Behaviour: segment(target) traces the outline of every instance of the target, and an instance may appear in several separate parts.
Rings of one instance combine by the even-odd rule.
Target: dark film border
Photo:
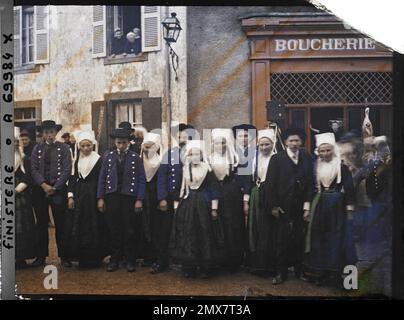
[[[0,5],[1,61],[1,95],[0,99],[1,123],[0,143],[1,147],[1,230],[1,280],[0,284],[1,288],[1,299],[8,300],[15,299],[15,237],[14,214],[14,151],[13,88],[14,84],[13,75],[13,65],[14,61],[13,54],[13,1],[7,0],[1,0]]]

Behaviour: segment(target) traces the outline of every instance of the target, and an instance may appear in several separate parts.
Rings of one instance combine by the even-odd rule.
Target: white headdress
[[[226,164],[232,166],[232,169],[238,165],[239,161],[238,155],[235,149],[235,144],[233,131],[231,129],[221,128],[216,128],[212,130],[211,134],[212,142],[217,138],[221,138],[225,139],[225,144],[226,150],[225,154],[226,158]],[[212,161],[215,159],[211,153],[210,161],[211,159],[211,165],[213,165]]]
[[[187,142],[185,148],[184,159],[183,172],[183,176],[181,189],[180,196],[184,196],[186,198],[189,192],[190,184],[189,186],[189,181],[191,181],[197,177],[199,177],[201,182],[203,181],[207,173],[212,170],[209,164],[208,158],[206,154],[205,148],[204,141],[200,140],[191,140]],[[191,151],[194,149],[200,150],[201,155],[201,161],[196,168],[193,168],[190,159]]]
[[[315,152],[318,156],[318,149],[321,145],[326,144],[333,146],[334,150],[334,158],[328,163],[325,162],[319,157],[317,161],[317,187],[319,187],[322,174],[327,175],[331,183],[331,179],[337,178],[337,183],[341,183],[341,160],[340,151],[335,139],[335,135],[331,132],[324,133],[315,135],[316,143],[316,148]],[[328,172],[325,171],[328,170]]]
[[[74,134],[76,141],[76,147],[79,148],[79,144],[84,140],[87,140],[91,142],[95,147],[95,152],[99,153],[98,152],[98,143],[96,140],[95,136],[94,131],[76,131]]]
[[[25,170],[23,162],[23,158],[25,157],[22,146],[19,144],[15,151],[15,171],[20,167],[23,173],[25,173]],[[20,128],[18,127],[14,127],[14,138],[19,141],[20,132]]]
[[[138,131],[142,132],[144,138],[146,136],[147,132],[146,128],[140,124],[138,123],[134,123],[133,128],[135,130],[134,132],[136,133]]]
[[[258,176],[262,175],[262,176],[257,183],[258,184],[264,181],[266,174],[270,158],[272,157],[272,155],[276,153],[276,135],[274,130],[272,129],[263,129],[258,131],[257,140],[257,144],[259,144],[261,138],[266,138],[270,139],[273,144],[273,146],[270,154],[269,157],[264,158],[259,152],[255,155],[253,163],[252,172],[254,176],[258,164],[258,168],[257,172]]]
[[[94,166],[98,160],[100,156],[98,154],[98,144],[95,138],[94,131],[84,131],[78,130],[73,133],[76,140],[76,150],[75,155],[73,160],[74,162],[78,161],[78,170],[84,179],[88,174],[89,174]],[[95,146],[95,150],[87,157],[83,157],[80,153],[79,159],[78,157],[79,151],[78,153],[80,143],[85,140],[89,141]],[[75,165],[72,165],[72,173],[74,176]]]
[[[143,162],[146,176],[146,179],[149,183],[159,168],[162,160],[163,155],[161,141],[161,136],[156,133],[148,132],[144,137],[141,148],[141,157],[143,158]],[[148,157],[144,157],[144,145],[147,143],[152,143],[154,144],[152,152]]]
[[[274,130],[272,129],[264,129],[258,131],[258,136],[257,140],[258,144],[260,140],[262,138],[267,138],[271,140],[273,144],[273,148],[271,152],[271,153],[275,153],[276,151],[276,135]]]

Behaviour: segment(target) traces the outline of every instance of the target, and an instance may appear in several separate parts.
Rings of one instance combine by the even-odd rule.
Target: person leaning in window
[[[125,43],[126,43],[121,30],[120,28],[115,28],[114,32],[114,36],[112,39],[112,49],[111,51],[112,55],[110,56],[115,57],[116,55],[120,55],[125,53]]]
[[[139,28],[135,28],[134,27],[133,32],[129,32],[126,37],[127,41],[125,47],[125,52],[126,54],[137,55],[141,53],[141,41],[140,30]]]
[[[114,130],[110,136],[115,140],[116,149],[105,154],[103,160],[98,182],[97,199],[98,197],[97,206],[100,211],[106,213],[106,223],[110,236],[111,258],[107,268],[107,272],[112,272],[117,270],[121,261],[126,257],[126,267],[128,272],[133,272],[137,269],[135,265],[136,261],[137,247],[139,242],[141,215],[145,190],[146,180],[142,160],[139,155],[134,152],[129,150],[129,143],[131,131],[125,129],[119,128]]]

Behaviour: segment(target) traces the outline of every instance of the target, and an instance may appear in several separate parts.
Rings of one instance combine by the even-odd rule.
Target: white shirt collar
[[[127,153],[127,152],[129,149],[129,147],[127,147],[123,152],[123,153]],[[121,151],[117,149],[117,153],[120,154],[121,152]]]
[[[286,148],[287,153],[289,157],[292,161],[296,163],[298,162],[299,154],[299,150],[296,151],[296,153],[294,153],[288,148]],[[295,156],[295,160],[294,158]]]

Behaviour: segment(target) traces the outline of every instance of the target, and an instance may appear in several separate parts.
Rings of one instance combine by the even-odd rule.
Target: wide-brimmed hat
[[[255,135],[256,133],[256,127],[254,125],[248,124],[241,124],[234,126],[231,128],[233,132],[235,138],[239,130],[240,131],[246,131],[250,134],[253,134],[253,131],[251,130],[255,130]]]
[[[295,135],[299,136],[302,141],[304,142],[306,138],[306,135],[304,129],[295,127],[290,127],[283,132],[282,137],[282,138],[284,141],[288,139],[288,137]]]
[[[122,128],[116,128],[118,129],[114,129],[110,135],[110,137],[114,139],[117,138],[126,139],[130,139],[131,137],[131,130],[126,129]]]
[[[40,126],[36,126],[36,130],[39,132],[41,132],[46,129],[56,129],[54,130],[59,131],[62,129],[62,125],[54,123],[56,122],[52,120],[46,120],[42,122]]]
[[[119,122],[118,128],[126,129],[131,131],[132,133],[134,130],[130,122],[125,121],[120,123]]]

